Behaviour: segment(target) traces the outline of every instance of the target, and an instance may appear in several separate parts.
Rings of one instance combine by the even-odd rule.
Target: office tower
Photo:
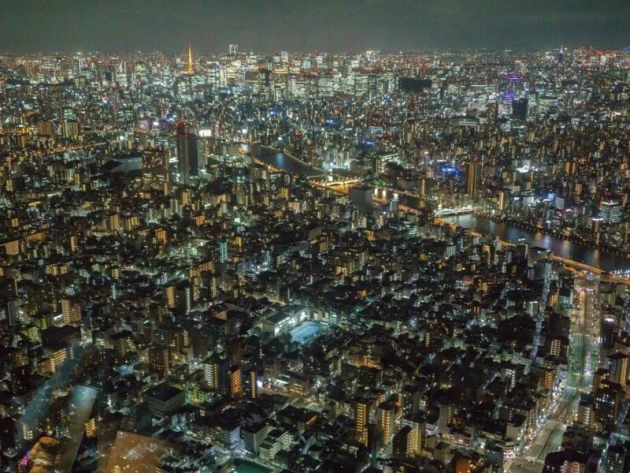
[[[238,45],[236,44],[230,44],[229,47],[229,55],[232,56],[237,55],[238,53]]]
[[[198,145],[197,136],[194,131],[189,128],[187,122],[179,122],[177,125],[177,155],[179,175],[179,181],[183,184],[188,184],[191,178],[198,178],[199,168]]]
[[[54,136],[55,132],[54,127],[54,123],[51,121],[41,121],[38,126],[38,133],[40,136],[52,138]]]
[[[603,222],[607,224],[613,224],[621,222],[622,218],[622,214],[623,208],[621,202],[614,200],[601,200],[599,207],[600,216]]]
[[[526,120],[528,113],[528,98],[521,98],[513,101],[512,104],[512,118],[520,120]]]
[[[439,404],[439,412],[438,423],[439,431],[443,434],[449,432],[449,426],[453,419],[453,407],[451,403]],[[514,384],[514,381],[511,382]]]
[[[479,163],[475,162],[471,162],[466,165],[466,174],[467,192],[468,196],[472,199],[476,199],[478,191],[477,185],[478,183]]]

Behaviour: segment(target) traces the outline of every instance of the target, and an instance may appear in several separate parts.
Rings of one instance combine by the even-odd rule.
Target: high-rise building
[[[218,244],[218,262],[223,264],[227,262],[228,258],[228,241],[226,237],[223,237],[219,239]]]
[[[604,473],[625,473],[630,471],[630,447],[627,443],[623,445],[616,445],[612,446],[608,449],[606,461],[604,468]]]
[[[475,162],[471,162],[466,165],[466,180],[467,188],[466,186],[468,196],[472,199],[476,199],[478,191],[477,183],[478,184],[479,163]]]
[[[222,393],[226,393],[228,389],[228,378],[230,378],[230,372],[228,360],[214,355],[204,366],[204,378],[210,389]],[[239,373],[240,375],[240,368]]]
[[[237,365],[233,365],[229,370],[228,376],[229,378],[229,395],[232,397],[240,397],[243,393],[243,382],[241,368]]]
[[[168,153],[162,149],[148,149],[144,151],[142,156],[143,184],[145,188],[149,188],[164,189],[164,185],[170,183],[169,160]]]
[[[179,181],[184,184],[188,184],[191,178],[198,178],[199,170],[199,164],[198,141],[196,133],[188,127],[187,122],[179,122],[177,125],[177,154],[179,177]]]
[[[149,348],[148,356],[149,360],[149,368],[152,373],[156,374],[159,378],[163,378],[167,376],[170,370],[170,353],[167,347],[161,346],[156,346]]]
[[[258,395],[258,375],[256,370],[252,369],[247,371],[244,377],[243,383],[244,385],[244,393],[247,398],[251,400],[257,399]]]
[[[393,441],[393,451],[394,455],[404,458],[412,457],[416,455],[417,438],[418,430],[407,425],[402,427],[395,435]]]
[[[628,374],[628,356],[624,354],[620,353],[616,353],[609,356],[610,365],[609,372],[610,370],[610,375],[609,379],[614,382],[618,384],[623,388],[625,388],[627,384]]]
[[[358,437],[359,442],[365,446],[367,446],[368,438],[368,428],[370,413],[370,404],[365,400],[357,400],[355,403],[354,415],[355,425],[355,431]]]
[[[520,98],[512,101],[512,117],[519,120],[526,120],[528,113],[528,98]]]
[[[229,47],[229,55],[233,56],[238,54],[238,45],[236,44],[230,44]]]
[[[396,406],[394,402],[391,401],[387,401],[379,405],[377,413],[378,413],[378,421],[383,433],[383,445],[388,446],[396,430]]]
[[[188,313],[192,308],[192,287],[189,281],[181,281],[175,284],[169,284],[164,289],[164,295],[167,308],[182,313]]]
[[[614,424],[617,420],[623,395],[621,387],[615,383],[605,382],[607,383],[602,383],[602,387],[597,391],[594,398],[595,408],[595,417],[597,421],[605,425]]]
[[[615,200],[601,200],[599,207],[600,216],[603,222],[607,224],[613,224],[621,222],[622,218],[622,206],[620,202]]]

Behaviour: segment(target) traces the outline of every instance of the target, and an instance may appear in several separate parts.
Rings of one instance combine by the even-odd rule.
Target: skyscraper
[[[477,185],[478,175],[479,163],[475,162],[471,162],[466,165],[466,171],[467,193],[471,199],[475,199],[477,196]]]
[[[193,74],[194,72],[193,61],[192,50],[190,44],[189,46],[188,53],[187,72],[189,74]]]
[[[197,141],[197,136],[193,130],[189,129],[186,122],[179,122],[177,125],[177,153],[179,176],[180,183],[188,184],[191,177],[197,177],[199,170],[199,161]]]

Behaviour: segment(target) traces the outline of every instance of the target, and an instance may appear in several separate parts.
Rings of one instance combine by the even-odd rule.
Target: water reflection
[[[322,170],[313,169],[287,156],[283,153],[273,149],[259,146],[255,146],[251,153],[265,163],[274,167],[288,172],[292,174],[305,175],[318,175],[322,174]]]
[[[623,270],[630,270],[630,261],[623,257],[600,252],[599,250],[586,247],[567,240],[562,239],[546,234],[534,232],[470,215],[457,216],[444,218],[444,220],[455,223],[463,227],[475,229],[481,233],[494,235],[503,240],[515,242],[522,240],[526,241],[530,246],[539,246],[549,249],[556,255],[600,268],[606,271]],[[291,173],[303,175],[316,175],[322,172],[314,170],[292,159],[280,152],[267,148],[256,146],[252,153],[262,161],[268,164]],[[417,201],[412,202],[403,196],[401,203],[417,208]]]
[[[451,222],[463,227],[477,230],[481,233],[494,235],[503,240],[515,242],[522,240],[526,241],[531,246],[539,246],[551,250],[556,255],[597,267],[607,271],[630,269],[630,262],[623,257],[609,254],[549,235],[530,231],[470,215],[457,216],[444,218],[445,221]]]

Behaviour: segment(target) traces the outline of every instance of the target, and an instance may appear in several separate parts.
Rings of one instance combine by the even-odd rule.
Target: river
[[[443,220],[454,223],[463,227],[473,229],[481,233],[496,236],[502,240],[516,243],[522,240],[526,242],[531,246],[539,246],[550,250],[556,255],[592,266],[597,267],[605,271],[630,270],[630,260],[625,258],[580,245],[576,243],[549,235],[530,231],[470,215],[463,215],[443,218]],[[267,164],[294,174],[307,175],[315,175],[322,173],[304,165],[279,151],[264,147],[257,146],[252,151],[256,157]],[[417,203],[410,203],[415,208]]]
[[[305,175],[310,176],[320,175],[324,172],[319,169],[310,168],[280,151],[272,148],[255,145],[251,149],[251,153],[257,158],[266,164],[293,174]]]
[[[464,215],[442,218],[444,220],[466,228],[474,229],[480,233],[494,235],[505,241],[517,242],[523,240],[531,246],[539,246],[550,250],[556,255],[602,269],[606,271],[625,270],[630,269],[630,261],[623,257],[610,254],[599,250],[586,247],[573,242],[545,234],[530,231],[468,214]]]

